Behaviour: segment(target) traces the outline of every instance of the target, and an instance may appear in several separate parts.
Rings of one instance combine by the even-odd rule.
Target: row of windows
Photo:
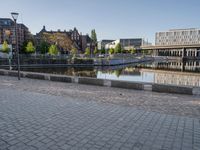
[[[157,37],[162,36],[171,36],[169,35],[173,36],[180,35],[178,36],[183,35],[200,35],[200,30],[195,30],[197,31],[184,31],[170,32],[162,32],[156,33],[156,35]]]
[[[192,41],[193,42],[160,42],[158,43],[157,41],[156,45],[183,45],[196,44],[200,44],[200,42],[196,42]]]
[[[192,42],[192,41],[196,42],[200,42],[200,37],[199,39],[195,39],[192,38],[188,39],[172,39],[158,40],[155,41],[159,42],[186,42],[184,41],[190,42],[188,41]]]
[[[177,39],[190,38],[200,38],[200,35],[192,35],[188,36],[166,36],[156,37],[156,39]]]

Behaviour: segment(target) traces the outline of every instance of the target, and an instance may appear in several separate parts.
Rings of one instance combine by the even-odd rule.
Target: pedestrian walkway
[[[44,94],[16,89],[9,88],[9,83],[7,83],[7,87],[0,89],[0,150],[63,150],[78,149],[105,150],[110,149],[115,150],[119,149],[124,150],[130,150],[128,149],[138,150],[200,150],[200,120],[197,118],[193,118],[175,115],[169,115],[161,113],[145,111],[134,107],[91,101],[79,98],[73,98],[69,96],[56,96],[49,94]]]

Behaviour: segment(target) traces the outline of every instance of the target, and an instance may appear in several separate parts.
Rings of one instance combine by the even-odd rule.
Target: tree
[[[94,28],[91,32],[91,38],[94,43],[97,43],[97,37],[95,29]]]
[[[78,53],[78,49],[77,48],[73,46],[71,52],[72,55],[76,55]]]
[[[22,45],[20,53],[21,52],[22,53],[26,53],[26,49],[28,42],[29,41],[24,41]]]
[[[88,46],[85,50],[85,55],[89,56],[90,54],[90,48]]]
[[[114,49],[112,48],[110,49],[109,50],[109,54],[114,54]]]
[[[122,73],[123,69],[117,69],[119,70],[115,70],[114,73],[118,78]]]
[[[39,46],[39,51],[40,49],[41,54],[44,54],[48,52],[50,46],[49,43],[45,42],[47,41],[42,40]]]
[[[56,45],[51,45],[49,48],[49,54],[52,55],[57,55],[58,53],[58,49]]]
[[[26,53],[34,53],[35,51],[35,47],[34,47],[32,42],[30,41],[29,41],[26,47]]]
[[[121,53],[122,50],[121,45],[122,44],[118,43],[115,48],[115,53]]]
[[[95,46],[94,53],[95,54],[99,53],[98,52],[97,46],[96,48]]]
[[[131,55],[132,54],[135,54],[136,52],[136,48],[135,50],[134,48],[130,50]]]
[[[103,48],[100,50],[101,54],[105,54],[106,51],[105,48]]]
[[[55,44],[58,46],[56,47],[63,49],[64,51],[68,51],[72,49],[73,47],[73,43],[69,36],[67,34],[63,33],[43,33],[43,40],[47,41],[48,43]]]
[[[8,45],[7,41],[4,41],[2,47],[1,51],[4,53],[9,53],[10,49],[8,46]]]

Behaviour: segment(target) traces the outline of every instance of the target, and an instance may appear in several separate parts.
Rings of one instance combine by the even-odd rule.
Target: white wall
[[[105,49],[108,49],[115,48],[118,43],[120,43],[120,40],[115,40],[117,41],[114,41],[105,45]]]

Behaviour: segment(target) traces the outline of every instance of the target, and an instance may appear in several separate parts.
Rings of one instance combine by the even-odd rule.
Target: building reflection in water
[[[200,87],[200,73],[199,75],[200,69],[200,62],[198,61],[189,61],[185,62],[181,61],[171,61],[167,62],[156,62],[150,65],[144,66],[144,68],[150,68],[148,69],[141,69],[141,73],[153,72],[154,74],[154,79],[153,83],[162,84],[176,85],[187,86],[193,86]],[[152,69],[154,70],[151,70]]]
[[[23,69],[27,71],[40,72],[58,74],[70,76],[80,76],[98,78],[102,79],[117,80],[129,81],[144,82],[152,83],[165,84],[176,85],[191,86],[195,86],[200,87],[200,61],[189,61],[185,62],[177,61],[167,61],[163,62],[155,62],[139,64],[135,64],[128,66],[124,66],[102,67],[98,68],[92,67],[69,67],[63,68],[29,69]]]

